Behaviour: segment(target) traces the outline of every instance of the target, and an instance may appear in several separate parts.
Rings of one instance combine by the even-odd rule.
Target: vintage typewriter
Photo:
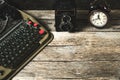
[[[53,37],[52,33],[40,24],[32,17],[22,11],[17,9],[12,6],[11,6],[6,2],[4,0],[0,0],[0,80],[10,80],[23,68],[46,46],[52,41]]]

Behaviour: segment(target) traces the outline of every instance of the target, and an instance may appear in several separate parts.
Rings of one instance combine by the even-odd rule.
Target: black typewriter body
[[[15,26],[10,30],[5,35],[0,38],[0,52],[1,50],[0,55],[0,80],[2,79],[1,78],[5,77],[7,78],[1,80],[4,80],[8,79],[9,76],[14,73],[17,72],[16,70],[20,71],[18,70],[22,68],[29,62],[27,61],[29,61],[33,58],[34,58],[35,55],[42,50],[41,47],[45,47],[47,45],[44,45],[49,43],[49,41],[45,40],[47,41],[42,42],[41,40],[46,36],[46,32],[42,31],[38,26],[37,28],[27,23],[27,21],[21,21],[20,23]],[[49,34],[49,38],[47,37],[49,39],[51,37]]]
[[[1,6],[0,9],[0,80],[10,80],[22,69],[40,52],[42,50],[53,40],[53,36],[51,32],[38,22],[34,18],[22,11],[17,9],[12,6],[8,5],[4,0],[2,0],[0,6]]]

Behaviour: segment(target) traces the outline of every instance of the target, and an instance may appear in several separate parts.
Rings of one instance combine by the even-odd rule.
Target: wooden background
[[[46,23],[52,31],[55,37],[52,43],[51,43],[29,64],[12,80],[120,80],[120,31],[120,27],[119,23],[120,15],[119,16],[120,12],[119,10],[114,10],[111,12],[111,16],[110,23],[106,29],[97,29],[93,27],[88,23],[87,18],[88,11],[78,11],[78,24],[79,22],[78,27],[80,31],[75,33],[61,32],[56,32],[54,26],[54,10],[24,10],[28,13],[35,16],[36,17],[40,20],[42,20],[46,22]]]
[[[49,44],[39,55],[22,70],[13,80],[120,80],[120,31],[120,11],[117,9],[112,10],[109,25],[104,29],[97,29],[92,26],[89,24],[87,19],[88,15],[88,11],[86,10],[78,10],[77,18],[78,28],[77,26],[78,32],[74,33],[62,32],[56,32],[54,26],[55,21],[54,20],[54,10],[39,10],[37,2],[35,3],[37,4],[28,1],[14,0],[10,0],[13,1],[19,2],[15,4],[18,6],[17,4],[21,3],[22,10],[23,9],[25,9],[25,13],[26,12],[37,18],[38,20],[43,21],[48,25],[55,37],[52,43]],[[30,6],[29,3],[33,3]],[[38,3],[41,4],[43,3]]]

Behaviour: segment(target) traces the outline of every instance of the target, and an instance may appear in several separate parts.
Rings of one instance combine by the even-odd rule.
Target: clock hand
[[[100,15],[98,13],[98,18],[100,21]]]
[[[93,19],[93,21],[98,20],[98,17],[97,19]]]

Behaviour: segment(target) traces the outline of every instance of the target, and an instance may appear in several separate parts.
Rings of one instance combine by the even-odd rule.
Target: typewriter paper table
[[[73,33],[62,32],[60,33],[55,31],[54,28],[54,11],[48,10],[44,11],[38,10],[27,10],[27,12],[36,17],[41,18],[48,23],[55,37],[55,38],[51,44],[47,47],[30,63],[12,80],[119,80],[120,76],[120,29],[120,25],[117,24],[120,23],[120,11],[116,10],[112,11],[112,16],[111,25],[113,26],[106,28],[108,29],[96,29],[91,26],[86,22],[85,17],[87,15],[86,11],[80,11],[81,14],[78,14],[78,16],[81,15],[79,20],[78,21],[85,24],[86,25],[80,24],[79,23],[79,27],[85,26],[83,27],[85,28],[81,28],[81,32]]]

